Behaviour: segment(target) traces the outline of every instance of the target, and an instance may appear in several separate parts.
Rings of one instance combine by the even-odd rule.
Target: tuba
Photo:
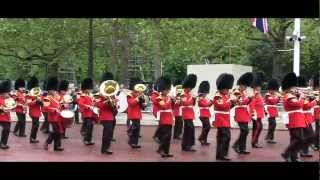
[[[17,107],[17,103],[16,102],[13,98],[9,97],[10,98],[6,98],[4,102],[4,106],[3,106],[2,110],[6,112],[14,109]]]
[[[119,85],[116,81],[112,80],[107,80],[103,82],[102,82],[99,88],[100,95],[101,95],[107,99],[106,102],[114,111],[117,108],[116,103],[112,98],[112,96],[115,96],[118,92],[120,88],[119,89]]]
[[[41,87],[34,87],[36,88],[32,88],[29,92],[29,95],[35,97],[40,97],[42,92],[40,88]]]

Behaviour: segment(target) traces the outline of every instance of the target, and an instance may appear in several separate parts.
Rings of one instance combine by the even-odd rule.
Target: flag
[[[253,18],[252,25],[253,26],[257,28],[262,32],[266,34],[268,33],[268,23],[267,18]]]

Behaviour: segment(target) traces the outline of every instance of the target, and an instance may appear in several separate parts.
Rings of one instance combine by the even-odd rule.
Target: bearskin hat
[[[208,94],[210,91],[210,85],[208,81],[202,81],[199,86],[198,89],[198,94]]]
[[[0,93],[9,93],[11,90],[11,81],[7,79],[7,80],[2,81],[0,84]]]
[[[17,90],[22,87],[25,87],[25,80],[21,78],[18,78],[15,82],[14,86],[15,90]]]
[[[176,79],[173,84],[173,86],[182,85],[182,79]]]
[[[295,73],[293,72],[286,74],[282,80],[281,85],[282,90],[286,90],[292,87],[297,86],[297,78]]]
[[[272,79],[268,82],[267,87],[267,89],[270,90],[279,90],[279,84],[277,79]]]
[[[157,90],[157,91],[170,90],[171,88],[171,82],[170,78],[166,76],[163,76],[159,78],[156,84]]]
[[[57,90],[58,88],[59,82],[57,77],[52,77],[48,79],[46,86],[46,90]]]
[[[261,87],[263,83],[264,79],[264,73],[262,72],[257,72],[253,74],[253,80],[251,86],[251,87],[255,88],[253,87]]]
[[[237,82],[237,85],[241,85],[250,86],[252,84],[253,78],[253,73],[249,72],[248,72],[244,74],[240,76],[240,77]]]
[[[307,87],[308,85],[307,86],[307,81],[305,77],[304,76],[300,76],[298,77],[297,78],[297,87]]]
[[[102,76],[100,82],[101,83],[108,80],[114,80],[114,77],[112,73],[110,72],[105,72]]]
[[[69,86],[69,82],[67,80],[64,80],[60,81],[58,89],[60,91],[67,91]]]
[[[81,90],[93,89],[93,80],[90,78],[87,78],[83,79],[83,80],[81,84]]]
[[[28,80],[27,85],[27,89],[30,90],[35,87],[39,87],[39,83],[38,79],[34,76],[33,76]]]
[[[140,78],[136,77],[134,77],[130,79],[129,88],[130,90],[134,90],[134,86],[137,84],[143,83],[141,79],[140,81]]]
[[[314,74],[312,78],[313,83],[313,87],[316,88],[320,87],[319,86],[319,80],[320,82],[319,76],[320,76],[319,72],[315,74]]]
[[[232,89],[234,82],[234,78],[232,74],[225,73],[221,74],[217,79],[216,82],[216,86],[218,90],[227,89]]]
[[[197,81],[197,76],[194,74],[189,74],[184,80],[182,84],[183,88],[187,88],[191,89],[195,88]]]

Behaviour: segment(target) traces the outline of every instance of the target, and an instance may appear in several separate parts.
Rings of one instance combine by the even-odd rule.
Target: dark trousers
[[[154,132],[153,138],[159,138],[160,140],[160,124],[159,124],[156,129],[155,134]]]
[[[159,125],[159,131],[158,129],[159,133],[158,132],[159,136],[160,142],[159,148],[158,150],[163,152],[167,154],[169,154],[170,147],[170,143],[172,134],[172,125]]]
[[[240,133],[238,139],[235,141],[234,146],[235,147],[241,151],[245,151],[246,149],[246,143],[247,137],[249,132],[248,123],[241,123],[239,122],[238,124],[240,129]]]
[[[263,128],[263,126],[261,118],[257,118],[256,120],[253,119],[252,137],[252,142],[251,142],[254,146],[254,144],[258,144],[259,137]]]
[[[195,130],[194,125],[192,120],[184,120],[184,129],[182,141],[182,149],[187,149],[192,147],[195,143]]]
[[[268,140],[274,140],[274,134],[276,127],[276,122],[275,117],[272,117],[268,118],[268,124],[269,122],[268,126],[268,130],[267,135],[265,139]]]
[[[92,119],[88,118],[84,118],[85,122],[86,122],[85,125],[84,141],[86,141],[91,142],[92,140],[93,127],[93,123]]]
[[[304,148],[306,144],[306,142],[304,136],[304,129],[306,128],[291,128],[290,130],[289,128],[290,139],[290,143],[288,147],[286,149],[284,153],[285,156],[289,157],[294,160],[298,158],[298,152]]]
[[[61,133],[59,131],[59,127],[57,122],[49,122],[49,135],[46,141],[48,143],[46,144],[51,144],[53,141],[54,145],[54,149],[55,149],[61,146]]]
[[[87,124],[87,120],[88,119],[84,118],[82,119],[82,123],[80,131],[81,135],[85,136],[86,132],[86,126],[87,128],[86,122]]]
[[[43,112],[44,119],[44,123],[43,121],[41,128],[39,129],[45,132],[48,132],[49,130],[48,114],[47,112]]]
[[[207,142],[207,140],[208,134],[211,128],[209,118],[205,117],[200,117],[200,119],[202,123],[202,131],[199,137],[199,140],[201,140],[205,142]]]
[[[319,148],[320,148],[320,130],[319,132],[320,126],[320,120],[316,120],[315,125],[315,146]]]
[[[217,131],[217,143],[216,158],[220,158],[224,157],[228,155],[230,141],[231,137],[230,128],[228,127],[219,127]]]
[[[116,120],[114,116],[114,121],[112,121],[112,123],[113,135],[114,135],[116,124]]]
[[[175,117],[174,133],[174,138],[180,137],[182,133],[183,125],[183,121],[181,116],[177,116],[179,117]]]
[[[11,123],[9,122],[0,122],[0,125],[2,128],[1,138],[0,143],[6,145],[7,145],[8,140],[9,136]]]
[[[79,118],[79,111],[77,107],[77,110],[75,112],[75,121],[78,125],[80,123]]]
[[[129,145],[133,144],[138,145],[139,136],[140,132],[140,120],[131,120],[131,124],[129,130]]]
[[[18,120],[14,128],[14,132],[13,130],[14,133],[18,133],[19,136],[21,136],[25,134],[26,119],[26,115],[23,113],[16,113]]]
[[[302,151],[304,154],[308,154],[309,152],[309,146],[315,142],[315,136],[311,123],[308,127],[303,129],[304,142],[304,146],[302,150]]]
[[[35,139],[37,138],[37,134],[39,127],[39,118],[35,117],[31,117],[32,119],[32,124],[30,136],[30,139]]]
[[[103,130],[102,143],[101,152],[103,152],[110,148],[111,142],[113,135],[113,128],[114,130],[113,126],[114,122],[112,121],[101,121],[101,122],[103,126]]]

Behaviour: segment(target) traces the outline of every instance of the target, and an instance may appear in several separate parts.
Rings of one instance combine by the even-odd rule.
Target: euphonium
[[[9,111],[15,108],[16,108],[17,104],[15,100],[13,98],[9,97],[10,98],[6,98],[4,104],[3,109],[2,110],[6,112],[7,111]]]
[[[106,103],[113,109],[117,108],[116,107],[116,103],[112,98],[112,96],[116,95],[120,88],[119,89],[119,85],[116,81],[112,80],[109,80],[102,82],[99,88],[100,91],[99,91],[102,96],[106,98]]]

